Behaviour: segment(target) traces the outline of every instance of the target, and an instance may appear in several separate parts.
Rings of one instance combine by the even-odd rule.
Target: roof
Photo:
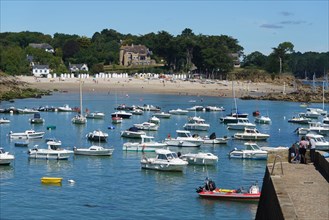
[[[49,69],[49,65],[35,65],[34,64],[33,69]]]
[[[146,54],[150,52],[149,51],[146,46],[142,45],[133,45],[132,43],[132,46],[127,46],[129,45],[123,46],[122,45],[120,49],[125,51],[126,53],[129,52],[142,54]]]
[[[45,49],[53,49],[53,47],[47,43],[31,43],[28,45],[34,48]]]

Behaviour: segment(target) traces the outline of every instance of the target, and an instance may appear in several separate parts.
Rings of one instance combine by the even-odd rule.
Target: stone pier
[[[314,163],[300,164],[288,163],[287,157],[288,153],[287,149],[281,151],[281,157],[277,157],[274,155],[280,155],[278,152],[272,152],[269,158],[264,177],[262,189],[262,193],[257,210],[256,219],[264,219],[268,220],[273,219],[282,219],[325,220],[329,220],[329,158],[324,157],[325,152],[317,151],[315,161]],[[275,166],[273,167],[275,158],[276,158]]]

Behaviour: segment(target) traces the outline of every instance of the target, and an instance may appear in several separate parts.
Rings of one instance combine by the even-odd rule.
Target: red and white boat
[[[123,119],[122,117],[117,116],[113,116],[112,118],[112,122],[113,124],[117,124],[122,123]]]
[[[249,189],[248,191],[244,191],[243,189],[244,188],[235,190],[236,189],[225,189],[206,187],[206,184],[204,187],[200,187],[197,189],[197,193],[198,193],[200,197],[214,199],[230,200],[239,201],[244,201],[251,202],[253,201],[258,202],[260,198],[261,194],[260,190],[257,184],[253,184]]]

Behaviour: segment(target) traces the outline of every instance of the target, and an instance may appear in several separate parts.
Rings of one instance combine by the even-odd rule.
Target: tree
[[[249,67],[264,68],[266,63],[267,57],[260,52],[258,51],[256,51],[244,57],[242,64],[242,67]]]
[[[277,48],[272,48],[273,50],[272,54],[276,57],[278,58],[279,62],[279,73],[281,74],[283,70],[283,65],[288,58],[288,54],[289,54],[295,51],[293,50],[294,46],[291,42],[290,42],[282,42],[284,43],[280,43]]]

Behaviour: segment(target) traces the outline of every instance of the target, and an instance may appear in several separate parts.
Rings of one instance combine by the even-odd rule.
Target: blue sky
[[[39,0],[33,1],[25,0],[0,0],[1,15],[0,32],[35,31],[52,35],[56,33],[75,34],[90,37],[96,32],[100,32],[104,29],[113,29],[123,34],[142,35],[153,32],[166,31],[175,36],[179,34],[186,28],[190,28],[195,34],[212,35],[228,35],[238,40],[240,45],[244,48],[244,53],[249,54],[255,51],[259,51],[266,55],[271,53],[273,47],[277,47],[281,42],[290,41],[295,45],[294,49],[303,53],[308,51],[321,52],[329,52],[329,12],[329,0],[311,1],[304,0],[280,1],[276,0],[242,1],[233,0],[229,1],[196,1],[181,0],[153,1],[129,1],[123,0],[119,1],[105,0],[101,1],[77,0]]]

